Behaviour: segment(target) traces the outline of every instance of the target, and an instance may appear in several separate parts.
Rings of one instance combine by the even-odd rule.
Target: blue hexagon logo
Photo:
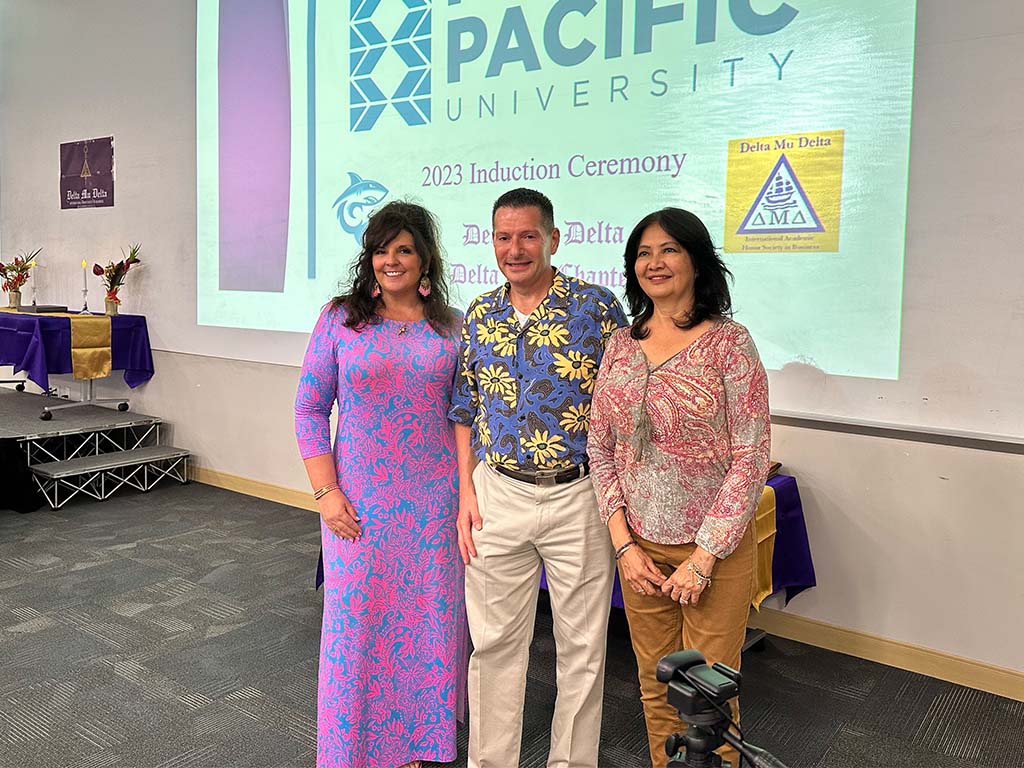
[[[427,125],[431,119],[431,0],[401,0],[406,12],[389,40],[379,27],[380,22],[375,23],[375,15],[380,8],[382,0],[350,0],[350,130],[354,132],[370,131],[389,107],[393,108],[408,126]],[[394,10],[395,0],[388,0],[386,10]]]

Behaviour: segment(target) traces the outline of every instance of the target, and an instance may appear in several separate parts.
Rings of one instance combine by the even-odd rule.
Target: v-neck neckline
[[[712,326],[707,329],[671,355],[663,360],[659,363],[654,365],[643,349],[638,339],[634,340],[648,370],[648,374],[652,374],[685,353],[701,340],[725,326],[728,321],[727,319],[714,322]]]

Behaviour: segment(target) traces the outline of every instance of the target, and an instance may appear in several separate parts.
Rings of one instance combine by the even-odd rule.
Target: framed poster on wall
[[[114,151],[113,136],[63,143],[60,146],[60,181],[61,209],[69,209],[100,207],[112,207],[114,203]]]

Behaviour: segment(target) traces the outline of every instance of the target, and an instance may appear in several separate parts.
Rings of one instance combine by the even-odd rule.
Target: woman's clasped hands
[[[708,588],[711,583],[711,573],[717,560],[714,556],[698,547],[674,572],[662,585],[661,589],[664,594],[682,605],[697,605],[704,590]]]
[[[634,544],[624,551],[619,560],[622,576],[635,593],[652,596],[658,594],[666,580],[666,576],[661,572],[647,553],[642,550],[639,546]]]
[[[711,582],[710,575],[716,560],[713,556],[699,548],[669,576],[665,575],[654,562],[651,557],[638,546],[634,545],[627,548],[621,555],[619,563],[623,579],[635,593],[649,596],[662,595],[682,605],[697,605],[701,595]]]

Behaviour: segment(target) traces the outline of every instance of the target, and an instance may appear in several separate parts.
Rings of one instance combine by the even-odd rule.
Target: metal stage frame
[[[165,478],[176,480],[183,484],[188,483],[188,452],[177,449],[171,449],[155,446],[150,448],[131,451],[136,456],[114,453],[92,456],[92,463],[99,465],[92,469],[71,469],[57,470],[51,474],[34,472],[33,477],[39,489],[52,509],[58,509],[76,496],[82,494],[97,500],[104,500],[126,485],[143,492],[149,491]],[[103,466],[103,457],[109,457],[107,466]],[[131,459],[130,463],[125,463],[125,459]]]
[[[159,444],[161,420],[153,418],[142,421],[136,421],[130,424],[118,424],[28,435],[19,438],[29,466],[46,462],[63,461],[115,451],[129,451],[148,445]]]
[[[47,406],[61,416],[39,422],[39,409],[55,399],[48,397],[0,388],[0,440],[12,442],[18,447],[19,459],[28,470],[13,475],[28,488],[36,488],[52,509],[59,509],[77,495],[102,500],[126,486],[146,493],[163,479],[171,479],[188,483],[188,451],[162,444],[162,419],[143,414],[119,412],[90,403],[68,410],[55,406]]]

